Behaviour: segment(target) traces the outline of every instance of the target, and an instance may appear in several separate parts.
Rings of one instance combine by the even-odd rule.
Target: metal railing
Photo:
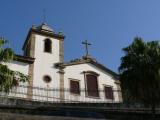
[[[122,101],[119,95],[121,95],[121,91],[115,90],[113,90],[113,97],[115,99],[107,99],[105,95],[105,91],[103,90],[98,90],[98,96],[90,96],[88,95],[86,90],[85,89],[81,89],[79,92],[79,94],[75,94],[70,91],[72,90],[65,88],[67,89],[59,89],[51,88],[35,87],[31,87],[23,85],[19,85],[19,86],[13,88],[8,92],[10,93],[6,93],[2,91],[0,93],[0,99],[5,98],[23,99],[35,101],[48,102],[57,102],[74,103],[87,103],[85,102],[94,103],[117,103]],[[32,91],[30,94],[28,91],[28,90]],[[94,91],[89,91],[92,92],[96,92]]]

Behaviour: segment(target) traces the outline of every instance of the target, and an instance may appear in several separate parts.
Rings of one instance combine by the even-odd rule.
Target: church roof
[[[84,56],[80,59],[76,59],[69,61],[71,62],[62,63],[61,65],[65,67],[75,65],[89,63],[104,71],[108,73],[114,77],[116,79],[120,78],[119,77],[119,75],[105,66],[100,63],[95,60],[97,59],[90,57],[92,56],[86,56],[88,57]]]
[[[14,60],[17,61],[24,62],[25,63],[29,63],[29,64],[34,62],[35,58],[33,58],[26,56],[19,55],[15,55]]]
[[[53,29],[46,24],[48,23],[42,23],[41,25],[36,27],[34,25],[33,28],[38,30],[41,31],[49,32],[54,33]]]

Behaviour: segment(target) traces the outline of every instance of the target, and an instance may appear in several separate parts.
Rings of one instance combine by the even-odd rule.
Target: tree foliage
[[[9,92],[9,91],[13,86],[17,86],[19,83],[20,82],[24,82],[28,80],[28,76],[21,73],[17,71],[13,71],[8,68],[6,64],[7,63],[8,63],[14,59],[14,53],[12,49],[8,47],[6,47],[6,45],[8,42],[8,41],[1,38],[0,39],[0,91],[2,91]]]
[[[119,68],[121,84],[123,93],[124,100],[130,100],[139,102],[154,106],[160,102],[160,45],[158,41],[145,42],[140,38],[136,37],[138,38],[135,38],[132,44],[127,47],[123,48],[123,50],[125,54],[121,59],[121,64]]]

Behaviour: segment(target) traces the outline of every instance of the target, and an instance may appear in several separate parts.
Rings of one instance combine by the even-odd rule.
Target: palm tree
[[[9,92],[9,91],[13,86],[17,86],[18,84],[18,82],[24,81],[28,80],[28,76],[25,75],[19,72],[10,70],[7,66],[6,63],[12,61],[14,58],[14,53],[12,49],[8,47],[5,47],[8,42],[8,41],[2,38],[0,38],[0,91],[2,91]]]
[[[152,107],[153,112],[155,112],[155,105],[159,104],[160,100],[160,45],[158,41],[145,42],[140,38],[136,37],[138,38],[135,38],[132,44],[125,48],[123,48],[123,50],[125,54],[126,55],[121,58],[121,64],[119,68],[121,84],[123,93],[124,100],[130,101],[134,101],[138,102],[143,103],[146,105],[151,105]]]

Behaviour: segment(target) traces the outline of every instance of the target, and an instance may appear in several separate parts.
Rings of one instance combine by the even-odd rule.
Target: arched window
[[[52,43],[50,39],[46,39],[44,42],[44,52],[46,52],[51,53],[52,51]]]
[[[46,74],[43,78],[43,81],[46,83],[50,83],[51,81],[51,77],[47,75]]]

